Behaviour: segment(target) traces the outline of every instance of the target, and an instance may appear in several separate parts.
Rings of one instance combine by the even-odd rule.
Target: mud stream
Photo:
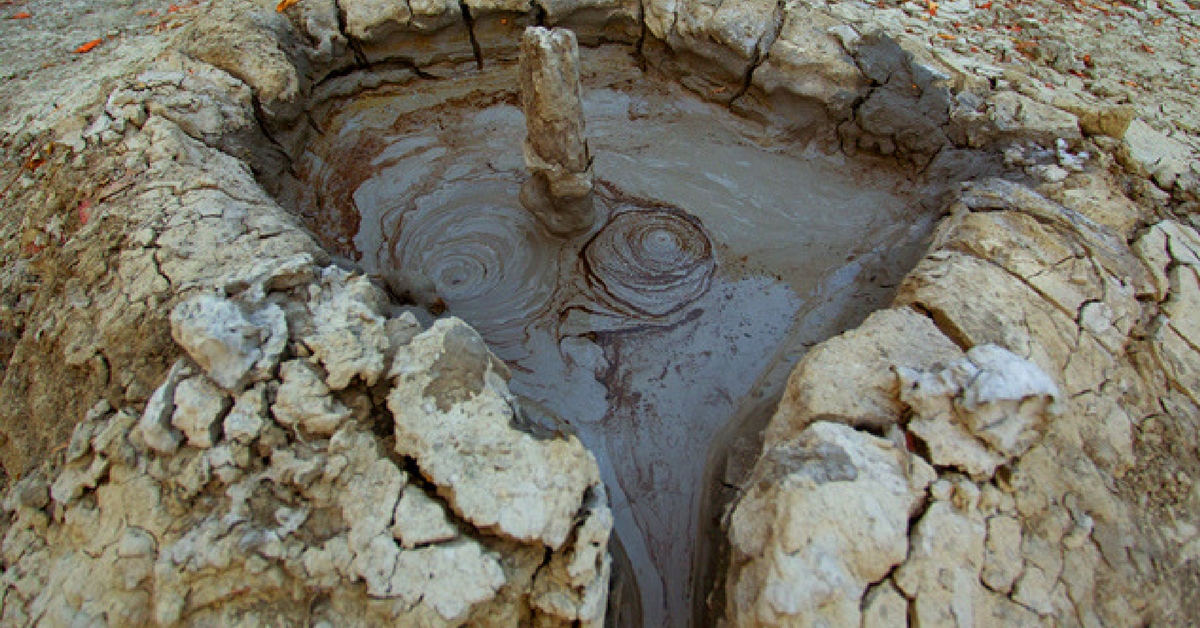
[[[754,451],[756,437],[795,362],[807,347],[861,321],[867,312],[885,303],[895,283],[910,266],[933,220],[916,207],[914,186],[896,172],[779,140],[769,129],[737,117],[672,83],[638,70],[625,47],[582,49],[585,112],[598,181],[598,222],[591,232],[566,242],[549,235],[517,200],[526,176],[520,148],[526,130],[518,101],[516,64],[454,73],[455,79],[423,80],[372,90],[333,103],[319,120],[321,131],[296,167],[301,178],[283,193],[327,246],[437,312],[442,308],[474,325],[513,372],[511,386],[547,429],[575,431],[599,459],[612,503],[619,537],[636,580],[644,626],[687,626],[693,618],[705,526],[719,514],[704,496],[721,483],[726,450]]]

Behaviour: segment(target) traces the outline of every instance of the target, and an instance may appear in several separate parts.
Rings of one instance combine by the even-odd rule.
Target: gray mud
[[[299,178],[286,185],[281,199],[299,210],[325,246],[384,279],[397,295],[469,321],[513,371],[512,387],[542,429],[575,431],[598,459],[609,491],[618,534],[635,574],[646,626],[687,625],[693,612],[697,559],[709,560],[703,533],[721,505],[704,497],[720,482],[725,451],[736,440],[740,450],[757,451],[757,432],[782,390],[787,373],[808,347],[855,324],[890,298],[892,288],[915,261],[934,218],[916,202],[921,190],[893,166],[849,160],[839,152],[790,143],[770,129],[740,118],[672,83],[640,71],[625,47],[582,48],[585,111],[597,182],[597,224],[589,233],[567,240],[551,236],[517,199],[526,177],[520,145],[525,133],[514,64],[494,65],[454,80],[415,80],[330,101],[317,111],[318,133],[296,165]]]

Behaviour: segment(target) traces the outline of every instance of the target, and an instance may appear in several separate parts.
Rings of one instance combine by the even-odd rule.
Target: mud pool
[[[808,347],[851,326],[886,302],[896,281],[909,269],[934,218],[916,204],[917,187],[892,169],[851,162],[841,153],[788,143],[767,127],[732,116],[724,107],[699,99],[682,87],[639,70],[624,47],[581,49],[587,129],[597,178],[597,223],[591,232],[567,241],[550,236],[517,199],[526,174],[520,150],[525,128],[518,97],[516,63],[454,72],[454,80],[413,79],[330,102],[313,117],[319,128],[281,197],[302,213],[323,244],[433,312],[459,316],[475,326],[514,373],[510,385],[541,429],[574,431],[597,456],[609,490],[618,536],[632,565],[646,626],[687,625],[704,590],[697,584],[705,527],[720,507],[703,498],[721,478],[725,450],[755,450],[754,434],[777,398],[789,370]]]

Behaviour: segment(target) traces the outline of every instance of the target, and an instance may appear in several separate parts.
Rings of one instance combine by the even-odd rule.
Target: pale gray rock
[[[431,607],[449,626],[465,622],[472,607],[492,599],[506,582],[499,555],[486,550],[476,540],[462,539],[450,543],[401,552],[396,559],[394,570],[391,575],[389,594],[409,603],[420,603]]]
[[[466,0],[467,6],[477,15],[488,13],[502,12],[523,13],[528,12],[531,8],[531,0]]]
[[[174,399],[175,410],[171,420],[173,426],[180,430],[187,438],[189,446],[205,449],[210,448],[221,438],[221,420],[231,403],[227,395],[206,377],[201,375],[182,380],[176,388]]]
[[[1103,103],[1092,102],[1077,98],[1066,97],[1054,100],[1054,105],[1077,116],[1082,131],[1089,135],[1103,135],[1120,140],[1124,138],[1127,130],[1137,115],[1136,109],[1129,105],[1114,105]]]
[[[36,471],[21,478],[14,483],[13,487],[4,498],[3,507],[6,512],[14,512],[19,508],[27,508],[39,510],[50,504],[50,486],[45,475]]]
[[[970,255],[952,251],[937,251],[926,256],[906,278],[897,295],[897,303],[919,305],[940,322],[939,326],[962,346],[994,344],[1026,357],[1045,372],[1053,375],[1068,395],[1101,386],[1107,376],[1104,371],[1111,363],[1111,355],[1090,334],[1080,334],[1075,319],[1005,268]]]
[[[54,501],[64,506],[69,505],[81,496],[86,489],[92,489],[96,487],[99,480],[108,470],[110,464],[104,457],[95,457],[89,460],[72,464],[65,467],[50,487],[50,494]]]
[[[302,340],[326,370],[325,382],[331,390],[344,390],[357,376],[368,385],[374,385],[386,370],[385,360],[389,347],[386,319],[381,313],[380,293],[365,276],[351,276],[344,270],[332,266],[325,269],[312,306],[312,332],[303,336]]]
[[[126,410],[122,410],[109,417],[106,424],[99,428],[95,433],[92,439],[92,449],[115,460],[120,460],[128,463],[135,455],[128,438],[137,424],[137,419]]]
[[[648,31],[682,53],[679,57],[695,56],[693,61],[681,60],[685,83],[696,85],[695,75],[703,75],[700,84],[710,82],[730,86],[745,75],[746,68],[765,57],[774,39],[779,33],[784,18],[781,5],[767,0],[750,0],[733,3],[711,3],[694,0],[682,0],[678,2],[651,2],[645,6],[645,21]]]
[[[355,40],[370,41],[379,38],[408,25],[412,17],[412,13],[409,3],[386,0],[350,0],[341,4],[344,16],[346,33]]]
[[[1151,274],[1154,287],[1153,297],[1160,302],[1170,293],[1170,283],[1167,275],[1167,271],[1172,262],[1172,257],[1168,247],[1168,233],[1165,225],[1176,223],[1163,222],[1154,225],[1139,237],[1133,244],[1132,248],[1134,253],[1147,268]]]
[[[344,17],[346,34],[353,40],[369,44],[386,45],[393,39],[406,33],[413,35],[434,32],[462,23],[462,15],[459,3],[454,0],[412,0],[405,2],[389,2],[377,0],[342,0],[336,4]]]
[[[157,553],[157,544],[154,537],[146,530],[130,526],[122,535],[117,548],[117,555],[123,557],[131,557],[152,556]]]
[[[965,252],[1000,265],[1062,310],[1064,315],[1073,317],[1085,303],[1103,299],[1103,283],[1094,263],[1088,256],[1085,248],[1029,214],[1018,211],[992,211],[988,212],[968,212],[944,221],[939,230],[936,245],[940,248]]]
[[[847,50],[844,41],[858,39],[852,28],[825,14],[801,4],[796,4],[785,15],[781,30],[753,76],[754,83],[768,94],[785,93],[804,103],[812,103],[818,111],[808,120],[813,123],[822,122],[825,117],[832,120],[849,118],[853,103],[865,94],[868,82]]]
[[[566,540],[587,490],[599,483],[599,473],[594,459],[574,436],[541,439],[513,427],[513,403],[501,373],[508,371],[489,352],[478,334],[457,318],[442,319],[397,352],[390,374],[395,386],[387,400],[396,422],[396,453],[414,458],[428,480],[432,481],[458,514],[479,528],[494,528],[502,534],[526,542],[537,541],[557,550]]]
[[[998,593],[1006,595],[1011,592],[1013,584],[1022,571],[1023,563],[1020,552],[1021,538],[1021,524],[1015,517],[999,515],[988,519],[984,561],[980,577],[985,586]]]
[[[331,396],[331,391],[321,378],[318,369],[305,360],[290,360],[280,366],[280,376],[283,383],[278,389],[275,402],[270,408],[274,417],[281,425],[294,428],[301,428],[310,433],[320,435],[332,435],[351,415],[351,410]]]
[[[1026,607],[1031,609],[1040,614],[1048,616],[1053,614],[1055,610],[1055,603],[1052,591],[1055,587],[1057,581],[1051,581],[1042,568],[1035,565],[1029,565],[1025,570],[1016,584],[1013,594],[1013,600]]]
[[[1173,329],[1192,345],[1200,348],[1200,277],[1195,266],[1179,265],[1169,271],[1171,290],[1171,296],[1163,305],[1162,310]]]
[[[183,439],[182,435],[172,426],[172,419],[175,408],[175,395],[178,384],[193,373],[185,360],[179,360],[172,367],[162,383],[151,396],[139,421],[137,428],[144,442],[153,449],[163,454],[171,454],[178,448]]]
[[[910,308],[892,308],[873,313],[861,326],[824,342],[807,353],[791,375],[778,409],[766,429],[766,442],[770,444],[793,437],[814,421],[823,420],[845,423],[857,427],[884,430],[898,421],[904,409],[894,369],[900,367],[922,370],[936,370],[962,359],[963,351],[942,334],[931,320]]]
[[[1017,92],[1006,91],[997,93],[988,99],[988,107],[989,117],[996,130],[997,139],[1003,140],[1018,139],[1031,139],[1047,147],[1053,147],[1059,138],[1076,139],[1081,137],[1079,122],[1075,115],[1052,106],[1044,104]]]
[[[1037,614],[1003,596],[990,592],[981,584],[980,575],[983,566],[986,526],[974,503],[955,504],[950,501],[936,501],[927,511],[915,527],[911,545],[912,551],[893,576],[897,586],[912,601],[912,617],[917,625],[945,627],[979,625],[1041,626]],[[962,484],[954,492],[964,489]]]
[[[267,415],[267,402],[265,385],[259,384],[239,394],[229,414],[225,417],[223,425],[225,437],[238,442],[249,442],[258,437],[269,419]]]
[[[1144,173],[1151,177],[1164,189],[1171,189],[1179,177],[1193,171],[1195,159],[1191,150],[1187,145],[1156,130],[1141,119],[1134,119],[1123,136],[1128,149],[1129,161]]]
[[[390,351],[387,356],[387,363],[390,367],[394,353],[397,348],[408,344],[422,331],[422,327],[414,314],[410,311],[404,311],[400,315],[387,319],[385,326]]]
[[[978,478],[990,477],[998,466],[1025,452],[1043,436],[1050,418],[1058,413],[1059,392],[1054,382],[1035,364],[995,345],[981,345],[970,350],[965,358],[940,371],[923,373],[903,367],[897,369],[902,399],[915,413],[907,428],[928,445],[934,465],[956,467]]]
[[[1178,332],[1166,317],[1160,316],[1156,323],[1151,340],[1151,352],[1164,376],[1181,392],[1189,397],[1195,403],[1200,403],[1200,354],[1192,344]]]
[[[438,502],[430,497],[421,489],[415,486],[409,485],[403,491],[396,505],[391,530],[393,536],[406,548],[413,548],[424,545],[452,540],[458,536],[458,530],[449,519],[445,508]]]
[[[596,25],[604,24],[603,34],[615,33],[619,36],[637,37],[636,29],[640,28],[640,18],[643,8],[639,3],[631,0],[545,0],[538,3],[545,9],[548,25],[557,26],[561,25],[572,27],[585,44],[589,44],[595,36]]]
[[[935,477],[930,466],[887,441],[839,424],[817,421],[797,437],[765,451],[748,483],[749,489],[732,513],[729,528],[732,567],[725,584],[727,604],[726,618],[731,626],[858,626],[862,620],[862,598],[871,584],[877,582],[904,560],[909,551],[908,517],[922,505],[926,487]]]
[[[908,628],[909,603],[897,589],[890,579],[871,588],[864,598],[864,604],[861,628]]]
[[[598,486],[585,506],[582,523],[576,528],[574,542],[564,553],[553,556],[549,564],[538,572],[534,580],[531,602],[534,607],[556,619],[589,628],[599,628],[604,625],[606,603],[608,599],[608,585],[613,563],[606,549],[608,544],[613,525],[612,513],[607,506],[602,487]]]
[[[249,316],[238,303],[212,294],[200,294],[180,303],[171,313],[172,336],[205,371],[214,382],[231,392],[239,390],[252,379],[268,375],[278,363],[287,339],[286,319],[277,305],[269,304]]]

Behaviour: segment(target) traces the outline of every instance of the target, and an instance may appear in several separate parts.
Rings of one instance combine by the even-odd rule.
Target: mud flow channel
[[[321,131],[296,167],[301,179],[286,187],[283,200],[298,208],[325,245],[433,310],[461,317],[477,328],[514,374],[510,386],[544,429],[575,431],[600,461],[615,516],[618,536],[636,581],[644,626],[688,625],[693,619],[704,527],[719,513],[706,495],[722,482],[725,451],[755,449],[755,435],[780,393],[788,371],[807,347],[856,323],[889,298],[891,287],[910,266],[931,221],[916,209],[913,186],[893,171],[779,141],[779,135],[637,68],[625,47],[581,49],[585,115],[597,180],[597,223],[590,232],[568,241],[549,235],[517,199],[526,174],[521,149],[525,128],[519,100],[516,64],[498,64],[451,79],[421,80],[364,91],[332,103],[316,119]]]

